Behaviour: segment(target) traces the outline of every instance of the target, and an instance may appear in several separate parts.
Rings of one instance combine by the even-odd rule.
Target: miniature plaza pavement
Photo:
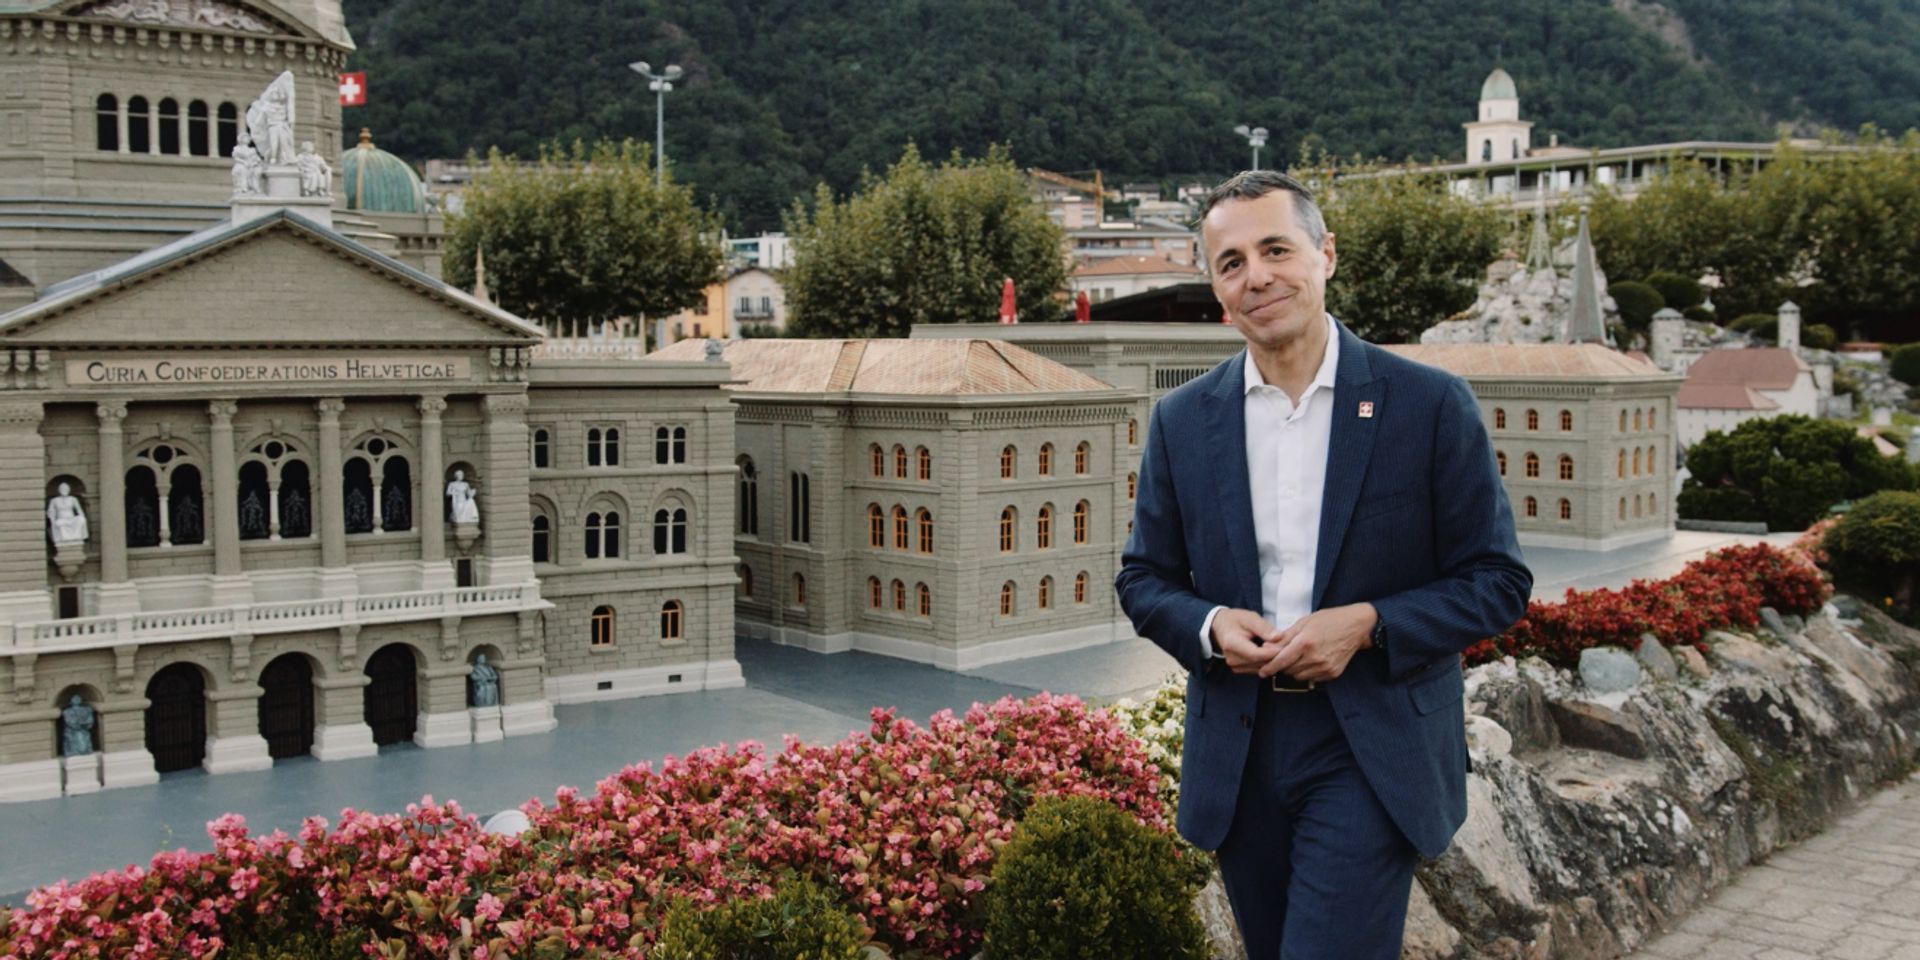
[[[269,770],[211,776],[198,769],[165,775],[158,784],[48,800],[0,805],[0,903],[19,904],[29,888],[133,863],[144,866],[155,851],[174,848],[206,849],[205,824],[226,812],[240,813],[254,832],[296,831],[304,817],[318,815],[334,821],[343,808],[395,813],[425,795],[454,800],[482,819],[536,797],[548,803],[562,784],[588,790],[627,764],[683,754],[703,746],[756,740],[775,752],[788,733],[810,742],[831,742],[868,727],[870,708],[892,706],[902,716],[923,724],[934,712],[1047,690],[1104,702],[1151,688],[1179,667],[1149,641],[1134,639],[957,673],[859,651],[826,655],[742,637],[735,648],[747,684],[744,688],[556,706],[558,729],[551,733],[427,751],[408,744],[386,747],[375,757],[324,763],[306,757],[279,761]],[[1618,586],[1634,578],[1666,576],[1709,549],[1759,538],[1680,531],[1672,539],[1603,553],[1535,548],[1524,551],[1537,576],[1536,597],[1557,600],[1568,587]]]

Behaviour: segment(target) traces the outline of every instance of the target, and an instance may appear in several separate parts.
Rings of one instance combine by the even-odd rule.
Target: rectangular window
[[[455,563],[456,581],[456,587],[470,587],[475,585],[474,577],[473,560],[469,558],[458,558]]]
[[[72,619],[80,617],[80,592],[78,586],[61,586],[59,590],[59,611],[58,615],[60,619]]]

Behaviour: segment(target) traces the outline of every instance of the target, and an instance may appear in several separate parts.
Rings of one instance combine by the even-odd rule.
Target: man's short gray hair
[[[1255,200],[1279,189],[1293,194],[1296,218],[1311,244],[1318,248],[1324,242],[1327,232],[1324,218],[1309,189],[1294,178],[1274,170],[1250,170],[1242,172],[1215,186],[1204,198],[1195,224],[1196,234],[1213,207],[1230,200]],[[1204,242],[1202,242],[1202,259],[1205,263]]]

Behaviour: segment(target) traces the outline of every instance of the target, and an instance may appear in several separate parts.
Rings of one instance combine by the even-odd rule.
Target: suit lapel
[[[1339,557],[1371,458],[1378,423],[1387,415],[1385,400],[1389,381],[1373,378],[1367,352],[1369,346],[1339,324],[1340,352],[1333,396],[1333,411],[1312,593],[1312,609],[1320,609],[1324,592]],[[1372,417],[1361,417],[1362,404],[1371,404]]]
[[[1209,437],[1205,455],[1209,459],[1217,495],[1218,521],[1224,525],[1231,567],[1236,573],[1240,596],[1233,598],[1233,605],[1247,609],[1259,610],[1261,598],[1258,563],[1249,482],[1245,430],[1244,367],[1245,351],[1228,366],[1215,389],[1206,395],[1213,401],[1208,423]]]

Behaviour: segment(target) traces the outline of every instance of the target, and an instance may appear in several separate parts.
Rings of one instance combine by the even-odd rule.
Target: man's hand
[[[1339,677],[1355,652],[1371,646],[1370,634],[1379,616],[1371,603],[1360,603],[1317,611],[1287,627],[1269,647],[1277,647],[1258,671],[1263,679],[1283,672],[1300,681],[1328,682]]]
[[[1252,610],[1229,608],[1220,611],[1212,620],[1211,635],[1214,646],[1234,673],[1252,675],[1260,672],[1279,648],[1276,641],[1282,631]]]

